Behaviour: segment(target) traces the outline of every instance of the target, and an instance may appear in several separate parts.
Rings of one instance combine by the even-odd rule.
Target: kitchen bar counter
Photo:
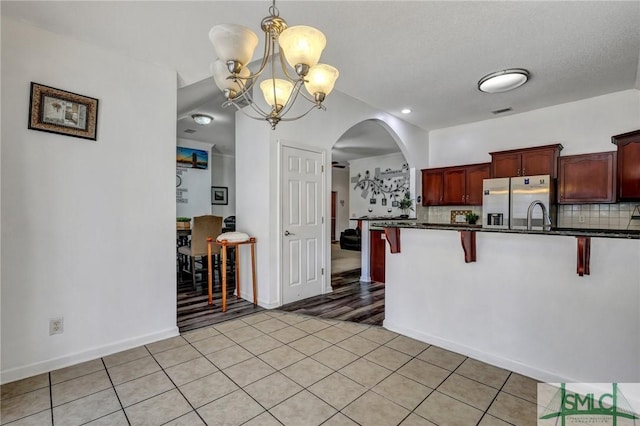
[[[640,230],[604,229],[557,228],[553,228],[547,231],[535,230],[519,230],[488,228],[484,228],[480,225],[456,224],[440,224],[418,223],[404,223],[392,221],[378,221],[369,225],[370,227],[378,229],[385,228],[403,228],[445,230],[493,232],[501,233],[522,234],[549,235],[555,235],[579,237],[625,238],[628,239],[640,239]]]
[[[372,222],[377,227],[384,227],[389,240],[397,237],[399,252],[387,249],[385,259],[385,328],[543,381],[603,383],[640,381],[640,241],[636,231],[565,230],[541,231],[519,231],[484,229],[479,226],[422,224],[411,225],[388,222]],[[576,241],[590,240],[590,270],[581,275],[576,273]],[[473,235],[473,247],[477,249],[477,260],[469,262],[461,249],[465,234]]]
[[[362,217],[349,219],[359,221],[361,228],[361,271],[360,282],[372,282],[370,270],[371,270],[370,249],[370,224],[374,221],[393,221],[394,224],[399,225],[411,223],[412,222],[401,222],[398,220],[405,221],[414,221],[417,219],[414,219],[386,216],[364,216]]]

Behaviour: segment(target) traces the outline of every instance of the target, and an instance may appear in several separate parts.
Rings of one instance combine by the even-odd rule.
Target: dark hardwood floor
[[[254,307],[253,303],[234,296],[235,287],[234,282],[228,283],[227,310],[224,314],[221,310],[221,285],[217,282],[214,286],[213,301],[213,305],[208,305],[207,282],[198,282],[194,290],[191,279],[182,281],[178,280],[177,310],[177,322],[180,332],[183,332],[237,318],[264,310],[264,309],[258,306]]]
[[[331,319],[350,321],[375,325],[382,325],[384,318],[384,308],[385,286],[382,282],[365,283],[359,281],[360,269],[356,269],[332,276],[332,284],[333,292],[313,297],[289,304],[281,306],[279,310]]]
[[[384,283],[363,283],[359,281],[360,269],[356,269],[331,276],[333,292],[303,300],[280,307],[279,310],[330,319],[342,320],[377,325],[381,325],[384,318]],[[228,284],[227,313],[221,313],[221,295],[219,282],[214,285],[214,306],[207,305],[207,289],[206,282],[199,282],[194,289],[190,279],[182,280],[178,279],[177,308],[177,321],[180,332],[184,332],[190,330],[215,324],[261,311],[262,307],[254,307],[252,303],[243,299],[237,298],[231,294],[235,290],[233,282]]]

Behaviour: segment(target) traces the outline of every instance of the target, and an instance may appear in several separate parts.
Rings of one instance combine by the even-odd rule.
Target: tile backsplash
[[[454,210],[470,210],[481,217],[482,215],[482,210],[481,206],[434,206],[428,207],[418,206],[416,213],[416,215],[418,222],[425,222],[437,224],[447,224],[451,223],[451,212]],[[482,223],[480,219],[478,223]]]
[[[558,205],[557,216],[558,227],[583,228],[616,229],[629,229],[640,230],[640,220],[634,220],[630,221],[631,216],[637,205],[640,210],[640,203],[619,203],[617,204],[592,204],[570,205]]]
[[[630,220],[632,213],[637,206],[640,210],[640,203],[633,202],[629,203],[601,204],[557,205],[557,226],[568,228],[613,229],[627,229],[640,230],[640,220]],[[418,222],[438,223],[443,224],[450,223],[452,210],[470,210],[482,217],[482,206],[436,206],[428,207],[418,206],[417,213]]]

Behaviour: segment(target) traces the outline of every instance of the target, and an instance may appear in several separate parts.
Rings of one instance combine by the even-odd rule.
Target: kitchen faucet
[[[551,227],[551,221],[548,215],[547,209],[544,203],[540,200],[534,200],[529,206],[527,212],[527,230],[532,230],[532,217],[533,211],[536,205],[540,205],[542,210],[543,220],[542,218],[543,223],[542,228],[544,230],[549,230]],[[548,223],[544,222],[548,221]]]

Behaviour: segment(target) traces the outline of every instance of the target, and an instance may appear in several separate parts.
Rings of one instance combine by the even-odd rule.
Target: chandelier
[[[322,32],[310,26],[298,26],[288,27],[285,20],[280,17],[274,1],[269,8],[270,15],[262,20],[261,27],[264,34],[264,52],[259,69],[252,73],[248,67],[259,39],[254,32],[243,26],[232,24],[215,25],[208,34],[218,59],[212,64],[212,72],[216,85],[223,92],[226,99],[224,107],[232,105],[251,118],[268,121],[274,130],[280,121],[292,121],[304,117],[315,108],[326,110],[322,103],[327,95],[332,91],[339,74],[338,70],[330,65],[318,63],[321,54],[326,44],[326,39]],[[311,106],[305,112],[293,117],[284,117],[291,109],[299,96],[310,102]],[[253,97],[253,88],[263,73],[267,76],[258,85],[270,110],[265,110],[255,103]],[[243,109],[248,104],[259,116],[248,115]],[[300,90],[304,86],[308,94]],[[269,68],[268,74],[263,72]]]

